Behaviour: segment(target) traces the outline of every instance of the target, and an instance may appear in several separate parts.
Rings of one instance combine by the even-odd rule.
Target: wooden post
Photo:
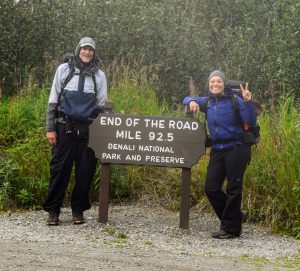
[[[190,189],[191,173],[191,169],[189,168],[182,168],[182,184],[181,197],[180,216],[180,222],[179,227],[183,229],[187,229],[189,225],[189,203]]]
[[[99,217],[98,221],[101,223],[106,224],[108,221],[108,200],[109,190],[110,170],[110,164],[102,164],[101,167],[99,195]]]
[[[189,199],[190,193],[191,173],[191,168],[182,168],[182,179],[181,194],[180,215],[180,220],[179,227],[183,229],[188,229],[189,223],[189,206],[190,208]],[[191,112],[188,107],[184,108],[186,109],[186,117],[189,118],[193,118],[193,112]]]
[[[106,224],[108,221],[108,202],[109,190],[110,170],[110,164],[102,164],[101,167],[100,179],[99,196],[99,211],[98,216],[99,214],[98,221],[101,223]],[[112,113],[113,111],[113,103],[109,101],[105,103],[105,112],[108,113]]]

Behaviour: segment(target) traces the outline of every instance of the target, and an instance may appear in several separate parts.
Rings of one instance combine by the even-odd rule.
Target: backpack
[[[242,98],[242,94],[240,88],[240,84],[244,84],[244,82],[236,80],[227,80],[225,87],[225,92],[230,93],[230,100],[233,111],[238,123],[242,127],[244,131],[240,138],[242,142],[246,144],[251,146],[259,143],[260,139],[260,127],[257,123],[255,126],[251,127],[243,122],[239,112],[238,96]],[[207,96],[207,100],[205,102],[205,106],[203,110],[205,113],[205,120],[206,140],[206,147],[212,147],[212,140],[207,132],[207,108],[211,98]],[[257,116],[261,115],[262,109],[258,102],[252,100]]]
[[[66,78],[62,84],[61,90],[58,99],[58,103],[59,111],[63,112],[67,117],[73,120],[82,121],[88,119],[93,113],[96,108],[96,100],[97,92],[95,74],[92,74],[92,78],[94,85],[94,93],[87,93],[83,92],[83,87],[77,91],[66,91],[65,88],[75,74],[78,74],[78,71],[76,71],[74,60],[74,55],[70,54],[65,54],[63,57],[62,63],[68,63],[69,67],[69,72]],[[86,75],[80,74],[78,76],[84,76]]]

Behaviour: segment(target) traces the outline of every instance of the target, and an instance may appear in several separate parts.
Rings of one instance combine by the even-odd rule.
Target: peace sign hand
[[[242,92],[243,99],[246,101],[250,101],[252,96],[250,90],[248,88],[248,83],[247,81],[245,88],[244,88],[242,84],[240,84],[240,88]]]

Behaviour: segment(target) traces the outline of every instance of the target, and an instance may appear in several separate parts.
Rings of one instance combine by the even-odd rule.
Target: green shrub
[[[228,77],[233,79],[248,80],[261,97],[269,98],[269,90],[275,90],[281,93],[292,92],[299,98],[299,87],[300,73],[298,68],[300,53],[299,45],[300,5],[297,0],[272,0],[268,1],[250,0],[246,1],[230,0],[225,1],[215,0],[166,0],[160,1],[138,0],[90,1],[60,0],[45,1],[27,0],[19,1],[1,0],[1,20],[0,30],[3,37],[0,41],[0,49],[2,56],[0,74],[0,94],[14,94],[25,87],[33,88],[37,84],[41,86],[49,84],[56,66],[66,52],[73,52],[79,39],[84,36],[91,36],[96,40],[98,52],[105,65],[104,69],[116,62],[129,63],[130,68],[137,73],[151,65],[149,76],[154,69],[160,86],[156,90],[160,97],[167,97],[178,103],[187,90],[188,83],[191,78],[195,81],[199,91],[204,94],[208,73],[214,69],[221,68],[227,72]],[[61,31],[52,31],[57,28]]]
[[[0,108],[1,113],[0,123],[1,131],[0,148],[2,149],[0,159],[0,184],[1,198],[7,200],[2,200],[2,209],[17,206],[31,206],[34,204],[40,204],[46,193],[48,183],[50,150],[45,138],[45,113],[47,101],[48,91],[44,90],[33,92],[25,92],[24,95],[17,96],[3,102]],[[4,188],[3,184],[9,184],[10,188],[8,192]]]
[[[244,203],[250,211],[250,218],[254,221],[259,221],[279,231],[288,231],[300,238],[300,176],[300,122],[299,113],[295,107],[293,98],[288,96],[282,96],[278,105],[270,111],[266,111],[259,117],[259,121],[261,128],[261,141],[257,146],[253,148],[253,153],[250,165],[246,172],[245,181]]]
[[[243,208],[248,209],[251,220],[270,226],[276,231],[284,232],[299,237],[300,221],[300,132],[299,113],[296,108],[294,99],[290,96],[282,96],[278,104],[266,109],[259,118],[261,129],[261,141],[257,146],[252,148],[252,160],[246,171],[243,204]],[[47,192],[49,173],[50,147],[45,138],[45,114],[47,102],[48,91],[42,90],[34,92],[25,92],[24,95],[4,100],[0,107],[0,125],[1,129],[0,146],[0,210],[17,207],[40,206]],[[155,201],[170,209],[179,210],[181,187],[181,169],[154,167],[125,166],[113,165],[110,183],[110,199],[120,201],[138,199]],[[115,104],[115,112],[132,114],[182,116],[184,110],[170,110],[165,102],[159,103],[155,93],[155,89],[146,82],[134,80],[129,76],[115,78],[110,90],[109,96]],[[191,194],[190,199],[191,206],[197,205],[200,209],[212,210],[203,192],[203,188],[208,160],[208,155],[204,155],[192,170]],[[91,192],[92,198],[97,201],[99,185],[100,166],[98,166]],[[66,202],[69,201],[74,180],[74,172],[71,178],[71,182],[66,194]]]

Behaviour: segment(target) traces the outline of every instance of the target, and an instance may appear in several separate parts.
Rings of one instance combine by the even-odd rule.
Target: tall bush
[[[160,87],[156,90],[160,98],[164,97],[176,103],[180,103],[181,99],[188,91],[188,83],[191,79],[195,82],[198,92],[204,93],[207,76],[211,70],[218,68],[225,70],[230,78],[246,80],[252,83],[253,89],[262,99],[267,99],[270,91],[281,93],[290,91],[299,99],[300,76],[298,66],[300,55],[300,3],[295,0],[273,0],[267,1],[251,0],[247,1],[233,0],[220,1],[216,0],[167,0],[159,1],[137,0],[88,0],[23,0],[15,1],[3,0],[0,4],[0,49],[2,57],[0,61],[0,90],[6,94],[11,94],[27,86],[48,84],[57,63],[65,52],[73,52],[78,40],[83,36],[93,36],[97,43],[97,50],[104,63],[104,69],[113,62],[122,60],[129,64],[137,60],[139,65],[130,67],[137,70],[150,65],[156,67]]]
[[[282,96],[278,105],[265,110],[259,118],[261,129],[261,142],[253,149],[251,162],[246,171],[243,207],[249,211],[251,220],[270,226],[275,230],[289,233],[299,237],[300,205],[300,130],[299,115],[292,96]],[[48,91],[43,89],[35,92],[25,91],[23,95],[5,100],[0,107],[0,210],[21,206],[40,206],[47,193],[49,171],[50,147],[45,138],[45,114],[48,95]],[[181,170],[156,167],[114,166],[112,172],[110,187],[111,199],[121,201],[127,198],[131,199],[152,199],[171,209],[179,209],[181,186]],[[116,105],[115,112],[132,114],[182,116],[183,110],[169,110],[165,103],[159,103],[153,88],[141,80],[138,84],[134,76],[116,78],[111,87],[110,97]],[[191,206],[197,206],[202,209],[210,208],[203,191],[208,156],[204,155],[192,169],[191,197]],[[93,200],[97,200],[99,184],[99,169],[98,167],[92,191]],[[70,198],[72,183],[66,195],[66,201]]]
[[[284,230],[292,232],[296,236],[300,237],[300,122],[299,113],[295,107],[293,98],[288,96],[282,96],[278,106],[269,112],[264,112],[260,118],[261,134],[261,141],[253,151],[252,159],[249,167],[246,172],[245,183],[244,203],[249,209],[251,218],[255,221],[260,221],[278,230]]]
[[[0,123],[0,129],[1,133],[0,142],[0,201],[2,208],[6,208],[20,206],[27,206],[40,205],[47,189],[48,182],[50,149],[45,139],[45,113],[48,96],[48,92],[44,90],[33,92],[26,92],[22,95],[7,100],[1,104],[0,109],[1,114]]]

